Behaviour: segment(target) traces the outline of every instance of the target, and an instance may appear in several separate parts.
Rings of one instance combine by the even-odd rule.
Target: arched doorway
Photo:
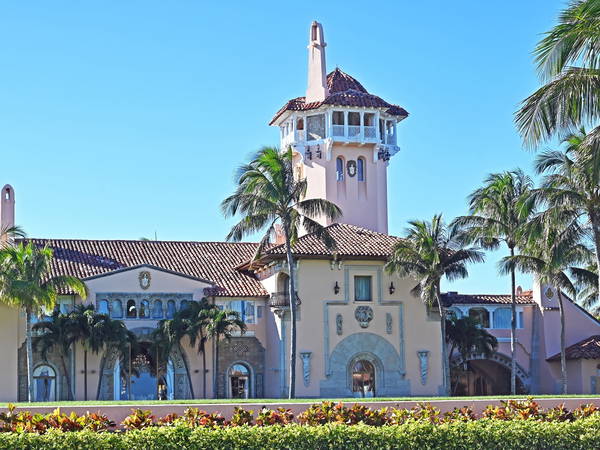
[[[457,396],[510,395],[510,358],[499,353],[495,353],[489,358],[485,358],[481,355],[471,355],[467,362],[463,362],[457,357],[453,359],[451,366],[452,395]],[[528,392],[529,380],[528,376],[520,366],[517,366],[516,388],[517,394],[524,394]]]
[[[368,397],[375,397],[375,382],[376,378],[374,365],[369,361],[365,359],[360,359],[353,362],[351,367],[352,377],[352,389],[354,396],[363,398]]]
[[[362,332],[349,335],[340,341],[325,360],[326,379],[320,382],[320,397],[352,397],[360,395],[360,391],[354,391],[355,385],[355,375],[360,375],[364,383],[362,392],[369,396],[375,394],[380,397],[391,396],[404,396],[410,393],[409,381],[405,379],[404,361],[390,342],[382,336],[367,332]],[[367,361],[369,365],[363,363],[356,365],[361,361]]]
[[[228,382],[229,398],[248,399],[251,395],[250,391],[251,381],[251,373],[249,369],[245,364],[239,363],[235,363],[230,368],[228,372]]]
[[[43,402],[56,401],[58,397],[57,392],[57,384],[56,371],[50,366],[46,364],[42,364],[37,366],[33,371],[34,395],[34,401],[39,402]]]
[[[183,399],[192,398],[191,382],[188,373],[187,365],[181,350],[178,346],[172,350],[167,361],[159,357],[150,342],[149,335],[152,330],[144,328],[134,330],[140,342],[137,347],[131,349],[131,361],[128,354],[124,355],[115,350],[109,351],[104,357],[101,364],[101,374],[97,396],[99,400],[130,400]]]

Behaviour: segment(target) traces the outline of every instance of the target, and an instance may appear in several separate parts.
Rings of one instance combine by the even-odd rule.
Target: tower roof
[[[331,94],[343,92],[349,90],[353,90],[365,93],[368,93],[361,83],[356,80],[355,78],[344,72],[340,69],[336,67],[336,69],[327,75],[327,83],[330,95]]]
[[[323,101],[305,103],[305,97],[299,97],[289,100],[274,116],[269,124],[273,125],[281,115],[288,111],[302,111],[316,109],[324,105],[346,106],[380,108],[384,108],[386,113],[404,118],[408,116],[408,112],[403,108],[397,105],[391,104],[376,95],[370,94],[358,80],[337,68],[327,75],[327,83],[329,94]]]

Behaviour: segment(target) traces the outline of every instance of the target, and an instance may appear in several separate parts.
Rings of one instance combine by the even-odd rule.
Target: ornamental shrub
[[[435,424],[428,421],[410,421],[402,425],[374,427],[362,424],[350,426],[342,424],[329,424],[318,426],[299,425],[251,427],[247,426],[212,428],[183,426],[149,427],[118,433],[96,433],[89,431],[66,432],[51,430],[44,434],[26,433],[0,433],[0,448],[21,449],[122,449],[126,450],[191,449],[258,449],[271,448],[294,449],[316,449],[341,448],[345,450],[364,449],[486,449],[564,449],[575,450],[600,448],[600,416],[594,415],[579,420],[559,422],[550,422],[539,420],[514,420],[510,421],[489,419],[470,421],[458,421]]]

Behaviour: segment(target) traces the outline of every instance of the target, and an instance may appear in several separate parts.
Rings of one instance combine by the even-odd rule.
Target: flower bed
[[[423,403],[409,410],[392,408],[372,409],[360,404],[346,406],[340,403],[324,402],[312,406],[296,417],[288,410],[281,408],[274,410],[264,408],[256,413],[238,407],[229,421],[219,414],[205,412],[191,407],[180,416],[173,414],[158,419],[149,411],[135,410],[120,425],[120,429],[102,414],[66,415],[57,410],[50,414],[31,414],[11,407],[7,413],[0,414],[0,448],[121,448],[126,449],[181,448],[346,448],[521,448],[563,448],[567,449],[600,448],[600,411],[594,405],[584,405],[571,411],[561,406],[544,410],[533,400],[503,402],[501,406],[490,406],[478,417],[467,407],[443,414],[435,407]]]

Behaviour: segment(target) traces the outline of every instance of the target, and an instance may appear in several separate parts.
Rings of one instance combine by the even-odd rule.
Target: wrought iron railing
[[[275,292],[270,295],[269,301],[269,307],[290,307],[290,298],[289,293],[285,292]],[[296,293],[296,305],[299,305],[301,302]]]

